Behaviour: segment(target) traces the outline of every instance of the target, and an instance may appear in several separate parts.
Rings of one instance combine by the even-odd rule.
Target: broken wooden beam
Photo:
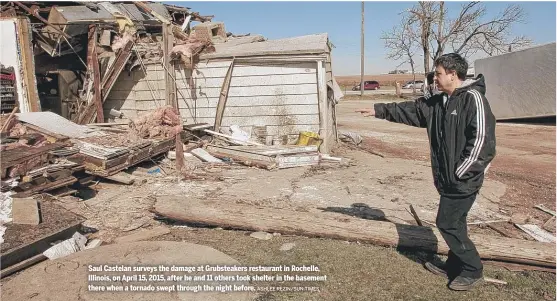
[[[157,199],[153,212],[164,217],[184,222],[252,231],[278,232],[284,234],[318,237],[364,242],[386,246],[408,248],[430,251],[442,254],[447,254],[449,249],[439,231],[435,228],[423,227],[362,219],[331,212],[303,212],[267,207],[258,207],[226,202],[226,206],[220,206],[218,201],[204,200],[191,200],[183,202],[183,196],[164,196]],[[555,255],[556,247],[554,243],[545,243],[497,237],[479,234],[470,234],[472,240],[475,244],[481,257],[485,259],[496,260],[551,267],[555,267],[556,263]]]
[[[102,102],[104,103],[110,92],[114,84],[124,68],[127,62],[131,56],[131,51],[134,45],[134,41],[130,40],[125,45],[118,53],[114,62],[106,72],[103,79],[101,83],[102,87],[101,92],[102,98]],[[97,112],[96,107],[96,102],[87,100],[87,105],[84,111],[80,112],[76,123],[80,124],[84,124],[91,123],[95,117]]]

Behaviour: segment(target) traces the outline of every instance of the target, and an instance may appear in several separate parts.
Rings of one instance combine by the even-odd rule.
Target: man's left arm
[[[484,96],[475,90],[469,90],[467,94],[468,107],[467,112],[467,123],[465,132],[466,138],[466,146],[458,161],[456,169],[456,177],[462,180],[472,178],[477,175],[483,173],[495,156],[496,152],[495,148],[496,144],[495,133],[495,127],[496,123],[495,118],[491,111],[489,104]]]

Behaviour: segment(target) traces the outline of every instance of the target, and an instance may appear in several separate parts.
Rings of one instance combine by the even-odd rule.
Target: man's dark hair
[[[456,71],[457,76],[461,80],[465,80],[467,74],[468,68],[468,64],[463,57],[456,53],[448,53],[450,54],[445,54],[435,60],[435,66],[441,66],[447,71],[445,72]]]

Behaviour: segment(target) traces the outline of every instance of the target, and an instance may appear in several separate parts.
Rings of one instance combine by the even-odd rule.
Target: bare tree
[[[423,51],[424,67],[425,73],[428,73],[430,69],[431,47],[430,43],[433,32],[433,24],[436,18],[436,14],[439,12],[438,3],[421,1],[408,11],[408,15],[403,18],[408,20],[409,26],[416,27],[419,29],[420,45]]]
[[[388,59],[398,60],[396,61],[403,60],[399,66],[405,63],[410,63],[414,83],[416,79],[415,70],[415,64],[414,57],[418,49],[418,43],[417,36],[411,22],[407,19],[403,18],[398,26],[393,27],[391,31],[387,32],[384,32],[381,38],[384,42],[386,48],[390,50],[387,56]],[[414,94],[416,92],[414,84]]]
[[[508,52],[514,49],[525,47],[531,44],[531,40],[524,36],[513,37],[510,32],[511,26],[516,23],[523,23],[525,14],[521,7],[513,4],[508,6],[494,18],[485,20],[486,8],[481,2],[471,2],[463,4],[459,13],[454,19],[450,19],[443,1],[439,2],[420,2],[406,12],[406,17],[410,23],[418,27],[421,34],[420,42],[424,56],[424,69],[426,73],[430,70],[430,59],[435,60],[444,53],[447,48],[466,57],[468,57],[478,52],[482,52],[490,56]]]

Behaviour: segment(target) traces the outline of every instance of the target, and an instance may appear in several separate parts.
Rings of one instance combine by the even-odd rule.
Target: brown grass
[[[373,80],[378,81],[381,86],[394,86],[397,81],[404,83],[413,79],[413,74],[382,74],[380,75],[365,75],[363,80]],[[340,86],[349,86],[351,87],[360,83],[360,75],[353,75],[349,76],[335,76],[337,81]],[[424,75],[423,74],[416,74],[416,80],[424,79]]]

